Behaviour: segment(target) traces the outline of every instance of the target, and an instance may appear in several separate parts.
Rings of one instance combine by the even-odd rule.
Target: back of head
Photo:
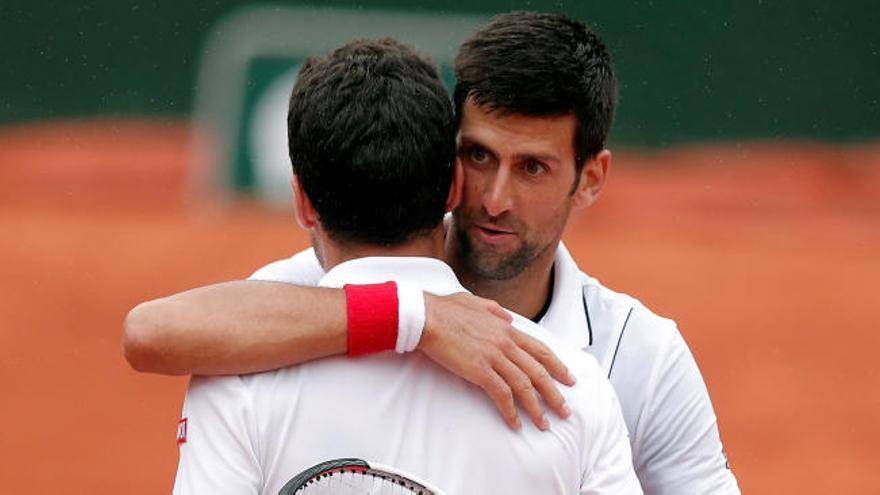
[[[578,123],[575,138],[576,162],[579,170],[585,161],[603,149],[613,120],[617,97],[617,82],[610,56],[604,43],[582,23],[559,14],[527,12],[514,12],[498,15],[477,31],[462,45],[455,60],[456,86],[454,96],[457,118],[460,119],[465,100],[470,98],[478,105],[504,113],[540,116],[574,114]]]
[[[347,44],[325,57],[309,59],[301,69],[291,96],[288,118],[289,151],[294,171],[318,214],[320,223],[330,236],[338,241],[377,245],[399,244],[438,225],[443,217],[452,177],[455,154],[455,131],[451,102],[434,65],[409,47],[390,39],[375,41],[360,40]]]

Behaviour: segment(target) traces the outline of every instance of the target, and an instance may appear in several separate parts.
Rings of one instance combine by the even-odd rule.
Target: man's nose
[[[488,186],[483,195],[483,206],[490,217],[496,217],[511,209],[513,203],[510,172],[508,168],[502,166],[497,168]]]

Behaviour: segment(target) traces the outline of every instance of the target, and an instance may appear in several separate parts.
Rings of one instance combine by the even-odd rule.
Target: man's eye
[[[528,176],[536,176],[540,175],[545,172],[545,167],[541,163],[531,160],[525,163],[524,169]]]
[[[475,147],[470,150],[470,158],[472,162],[479,163],[484,163],[488,158],[487,153],[482,148]]]

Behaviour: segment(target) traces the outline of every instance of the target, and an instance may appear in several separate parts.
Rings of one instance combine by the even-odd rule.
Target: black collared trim
[[[588,346],[593,346],[593,334],[591,322],[590,314],[587,301],[586,292],[587,286],[582,286],[582,298],[584,311],[588,327],[588,335],[589,339],[588,342]]]
[[[611,373],[613,369],[620,346],[624,333],[631,315],[634,308],[631,307],[628,313],[622,328],[620,334],[615,350],[612,360],[612,362],[609,368],[608,378],[610,379]]]
[[[536,324],[540,324],[540,320],[545,316],[550,307],[552,303],[555,286],[555,263],[551,268],[551,274],[549,284],[550,289],[547,297],[543,306],[535,316],[530,319]]]

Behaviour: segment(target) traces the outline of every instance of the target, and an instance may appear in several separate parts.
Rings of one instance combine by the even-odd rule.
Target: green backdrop
[[[697,2],[689,1],[549,2],[405,0],[368,0],[357,2],[339,0],[296,4],[375,9],[416,10],[426,12],[487,14],[521,8],[562,11],[590,23],[608,43],[614,55],[621,82],[621,104],[613,141],[639,145],[665,145],[683,141],[747,138],[811,138],[829,140],[876,139],[880,131],[880,5],[868,0],[828,2],[823,0]],[[247,2],[229,0],[184,2],[165,0],[134,2],[99,0],[85,2],[4,0],[0,5],[0,123],[103,114],[161,115],[187,117],[193,108],[197,69],[206,35],[221,17]]]

